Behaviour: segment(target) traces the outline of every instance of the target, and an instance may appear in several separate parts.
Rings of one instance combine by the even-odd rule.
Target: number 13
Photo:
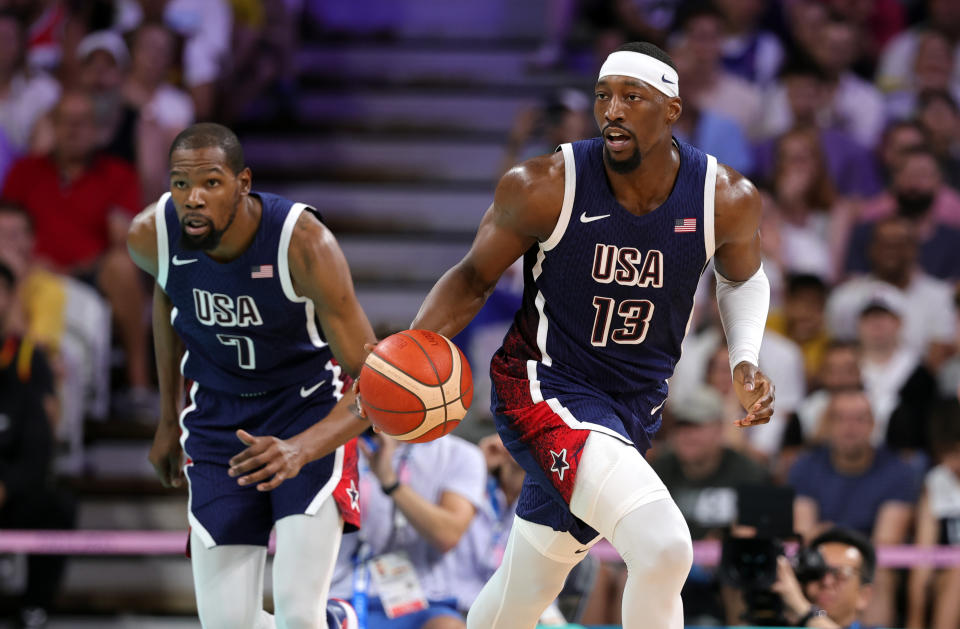
[[[623,327],[614,329],[611,334],[610,329],[615,302],[613,298],[594,296],[593,303],[596,313],[591,341],[592,345],[599,347],[606,346],[608,337],[618,344],[641,344],[645,339],[654,310],[654,304],[648,300],[625,300],[620,303],[616,313],[623,318]]]

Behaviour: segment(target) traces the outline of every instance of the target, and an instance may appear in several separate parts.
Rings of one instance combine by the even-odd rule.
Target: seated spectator
[[[766,7],[765,3],[755,0],[719,0],[715,3],[725,21],[725,32],[722,44],[722,58],[724,67],[730,72],[762,87],[768,85],[776,76],[784,57],[783,46],[775,34],[762,28],[761,23]]]
[[[770,196],[765,196],[764,234],[775,231],[776,251],[769,251],[785,273],[817,275],[825,282],[832,282],[837,272],[837,257],[844,243],[839,236],[848,233],[853,220],[853,208],[837,198],[833,184],[827,171],[824,152],[815,128],[794,128],[778,139]]]
[[[850,341],[856,338],[860,313],[876,293],[899,293],[899,302],[910,304],[924,304],[926,308],[908,308],[903,311],[902,332],[904,342],[936,370],[953,351],[956,331],[956,316],[953,304],[953,292],[948,284],[927,274],[918,266],[918,238],[916,225],[907,219],[893,215],[873,224],[869,247],[866,252],[870,262],[870,272],[866,275],[849,280],[835,288],[827,302],[827,322],[831,335],[837,339]]]
[[[819,553],[825,565],[822,577],[801,583],[789,561],[784,556],[778,557],[778,578],[772,589],[779,595],[788,614],[788,620],[793,620],[798,626],[834,628],[860,629],[863,618],[873,599],[873,583],[876,572],[876,552],[869,539],[855,531],[834,526],[810,541],[809,548]]]
[[[697,106],[734,121],[748,138],[755,137],[759,131],[758,124],[761,119],[761,94],[759,88],[749,81],[726,70],[721,63],[721,49],[724,24],[724,16],[710,4],[700,3],[684,13],[680,23],[678,45],[689,51],[690,63],[680,72],[684,90],[685,116],[690,105],[691,87],[695,87]]]
[[[73,504],[53,487],[52,480],[52,462],[53,452],[50,422],[46,410],[46,400],[53,395],[53,377],[44,355],[31,343],[10,335],[0,325],[0,529],[65,529],[73,527],[74,515]],[[58,592],[65,565],[64,555],[34,555],[28,557],[26,588],[17,602],[20,627],[44,627],[47,610],[53,603]],[[0,322],[5,321],[13,302],[14,277],[10,269],[0,263]]]
[[[830,399],[834,393],[849,389],[861,389],[863,385],[859,363],[859,348],[854,342],[832,341],[824,350],[822,365],[816,376],[814,385],[816,389],[805,398],[797,408],[796,415],[798,422],[799,434],[791,445],[821,445],[826,438],[824,415]]]
[[[169,188],[167,151],[176,135],[194,121],[194,107],[190,96],[168,82],[177,45],[173,33],[162,24],[144,23],[134,32],[132,42],[131,69],[122,87],[123,98],[127,107],[135,113],[135,159],[142,188],[142,206],[154,202]]]
[[[915,543],[919,546],[949,545],[954,546],[960,544],[960,405],[954,399],[942,404],[934,415],[931,441],[938,464],[926,474],[923,493],[918,506]],[[960,622],[960,601],[955,595],[960,579],[960,567],[955,565],[942,570],[935,570],[930,566],[915,566],[910,573],[908,590],[907,627],[913,629],[945,629],[957,627]]]
[[[591,114],[592,108],[591,100],[580,90],[566,88],[557,91],[546,98],[542,104],[520,111],[514,121],[510,131],[499,171],[504,173],[517,164],[532,157],[552,152],[561,144],[585,139],[592,136],[595,128]]]
[[[79,62],[77,84],[79,88],[88,92],[95,101],[100,138],[98,146],[106,153],[124,160],[132,165],[137,161],[136,141],[136,129],[137,119],[136,110],[125,103],[122,90],[130,70],[130,55],[123,38],[115,32],[103,30],[88,34],[79,43],[76,54]]]
[[[927,143],[925,132],[917,122],[910,120],[900,120],[892,122],[886,127],[876,151],[876,157],[878,170],[886,186],[892,186],[894,174],[901,166],[905,157],[916,149],[923,149]]]
[[[817,129],[829,177],[839,194],[852,197],[870,197],[882,191],[880,176],[870,158],[870,151],[856,140],[850,132],[833,124],[831,96],[827,74],[811,61],[800,57],[793,57],[780,72],[779,84],[773,87],[767,97],[768,104],[759,122],[761,142],[756,149],[758,176],[764,179],[773,179],[777,160],[778,138],[792,129],[813,127]]]
[[[183,80],[192,99],[197,120],[207,120],[213,115],[216,104],[216,83],[221,76],[226,58],[229,53],[233,19],[229,4],[226,0],[159,0],[147,3],[130,3],[122,27],[132,30],[144,22],[161,22],[184,39],[182,56]]]
[[[960,190],[960,114],[956,100],[945,90],[931,90],[922,92],[919,97],[917,116],[920,124],[926,133],[930,148],[937,158],[946,183],[956,191]]]
[[[960,86],[960,66],[957,62],[960,58],[960,13],[954,0],[927,0],[923,3],[926,7],[926,20],[902,32],[890,41],[883,51],[876,74],[876,82],[885,91],[894,91],[907,88],[912,85],[911,76],[914,72],[916,56],[925,32],[935,30],[943,33],[951,44],[954,62],[951,80],[952,91]]]
[[[783,308],[773,312],[768,316],[767,327],[775,331],[796,343],[803,353],[806,379],[808,391],[814,388],[830,339],[826,328],[825,307],[829,289],[822,279],[816,275],[802,274],[795,274],[787,277],[787,285]]]
[[[697,389],[684,398],[671,397],[667,407],[672,420],[667,438],[669,449],[655,458],[651,465],[664,483],[683,514],[694,540],[720,539],[735,521],[737,513],[737,486],[771,483],[770,476],[764,468],[751,459],[726,445],[723,436],[725,423],[730,423],[733,418],[726,416],[723,397],[710,386]],[[714,571],[695,567],[683,588],[684,614],[688,624],[707,624],[706,619],[718,621],[724,618],[718,582]]]
[[[949,40],[942,32],[935,30],[923,30],[918,37],[917,52],[913,62],[913,71],[908,78],[909,82],[886,96],[888,117],[898,119],[911,119],[917,114],[919,95],[926,91],[942,91],[948,94],[953,94],[955,98],[960,98],[960,89],[953,91],[952,79],[954,68],[953,51]]]
[[[829,9],[840,14],[854,25],[857,31],[858,47],[857,62],[854,67],[859,75],[871,80],[875,74],[876,64],[883,47],[896,35],[904,29],[906,16],[904,5],[898,0],[873,0],[854,2],[847,0],[828,0]]]
[[[364,526],[358,533],[345,536],[341,545],[331,588],[331,596],[354,601],[355,608],[366,606],[367,628],[453,629],[466,627],[458,608],[458,586],[455,578],[460,572],[453,550],[462,539],[478,510],[484,508],[486,470],[482,454],[477,447],[453,435],[422,444],[403,443],[378,435],[372,439],[372,445],[359,441],[362,452],[360,490]],[[385,565],[404,565],[416,575],[418,586],[397,608],[385,609],[388,603],[380,599],[378,581]],[[391,619],[397,612],[402,616]]]
[[[674,136],[693,144],[702,150],[716,156],[719,161],[735,169],[739,172],[749,174],[753,169],[753,155],[743,130],[737,121],[714,109],[713,104],[703,93],[704,85],[698,82],[699,77],[696,71],[698,61],[694,55],[692,40],[685,38],[668,50],[677,68],[680,80],[684,85],[684,114],[673,127]]]
[[[81,92],[67,92],[54,111],[56,146],[51,154],[24,158],[15,163],[6,183],[3,196],[24,206],[31,215],[35,231],[37,258],[51,268],[84,280],[96,286],[110,302],[126,357],[127,377],[134,407],[150,413],[155,411],[149,395],[148,324],[144,313],[148,300],[141,278],[125,249],[125,237],[131,217],[140,209],[140,192],[136,173],[125,162],[96,153],[96,131],[93,100]]]
[[[898,295],[879,292],[864,307],[859,317],[858,338],[860,353],[859,364],[865,390],[870,400],[875,422],[872,443],[877,444],[884,443],[891,449],[921,452],[926,449],[928,436],[928,414],[936,397],[936,382],[933,376],[921,363],[919,355],[902,340],[902,317],[907,308]]]
[[[13,152],[24,153],[30,148],[35,123],[55,105],[60,95],[60,87],[56,80],[43,72],[28,69],[25,58],[25,30],[17,15],[4,10],[0,15],[0,129]]]
[[[795,529],[808,540],[830,525],[848,527],[868,536],[875,546],[904,543],[911,524],[918,491],[917,474],[910,466],[882,447],[876,448],[871,444],[874,422],[869,400],[864,392],[856,390],[837,391],[832,395],[824,416],[826,444],[800,456],[790,470],[789,483],[796,490],[795,513]],[[892,570],[880,570],[876,576],[875,595],[864,621],[884,626],[892,625],[894,595],[896,584]]]

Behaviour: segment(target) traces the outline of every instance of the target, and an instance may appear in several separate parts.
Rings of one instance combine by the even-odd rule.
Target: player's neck
[[[606,173],[612,190],[618,202],[630,212],[639,215],[646,214],[656,209],[666,201],[672,190],[679,170],[680,162],[679,151],[673,142],[672,136],[668,135],[644,156],[641,163],[635,170],[625,174],[618,174],[605,164]]]
[[[216,249],[207,252],[208,256],[218,262],[228,262],[237,258],[247,250],[253,241],[259,228],[262,215],[262,205],[258,198],[248,194],[242,201],[232,225],[226,231]]]

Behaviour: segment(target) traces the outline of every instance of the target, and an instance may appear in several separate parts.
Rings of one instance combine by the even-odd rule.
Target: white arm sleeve
[[[715,271],[717,283],[716,294],[722,323],[727,340],[731,371],[740,362],[746,361],[756,366],[758,362],[759,351],[768,314],[770,294],[769,282],[761,264],[757,272],[746,281],[732,282]]]

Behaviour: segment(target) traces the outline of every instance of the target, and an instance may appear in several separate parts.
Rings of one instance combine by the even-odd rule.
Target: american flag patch
[[[273,265],[266,264],[268,265],[263,265],[255,266],[251,267],[251,279],[266,278],[272,278],[274,273],[273,269]]]
[[[696,219],[694,218],[675,219],[674,232],[677,233],[681,233],[696,232]]]

